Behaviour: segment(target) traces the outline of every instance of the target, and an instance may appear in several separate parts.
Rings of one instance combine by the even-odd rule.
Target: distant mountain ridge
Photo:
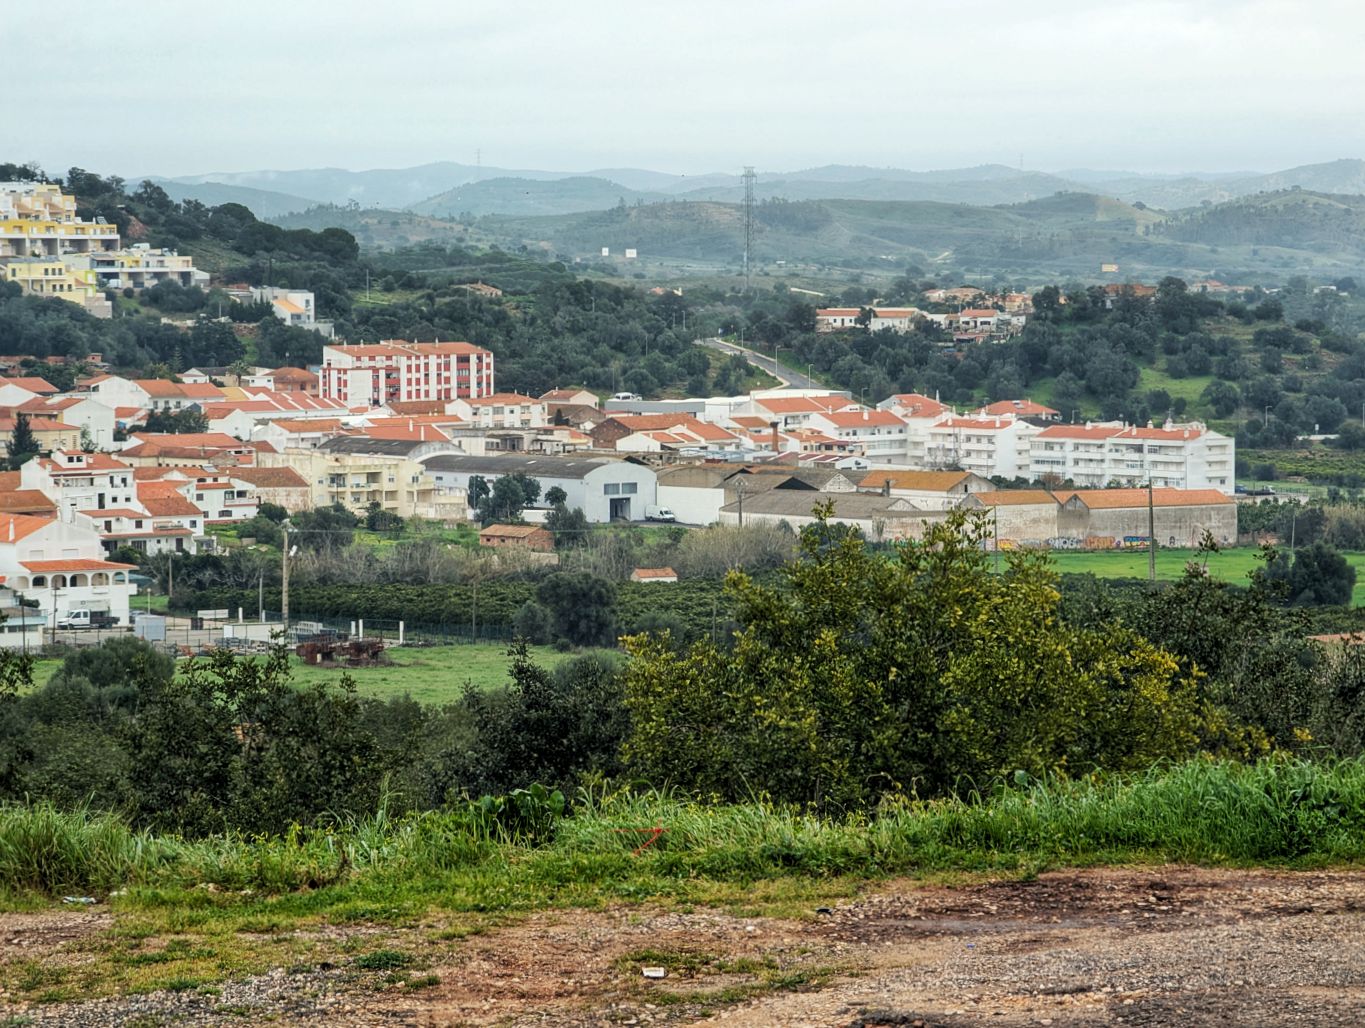
[[[314,204],[356,205],[447,216],[457,214],[526,216],[593,211],[623,200],[629,205],[671,198],[709,202],[738,202],[743,194],[741,177],[733,174],[680,175],[634,168],[618,168],[578,173],[487,167],[450,162],[438,162],[409,168],[353,172],[334,168],[287,171],[249,171],[154,179],[175,195],[232,198],[267,216],[278,216]],[[1180,176],[1077,170],[1071,176],[991,164],[965,168],[926,171],[834,164],[781,173],[761,172],[756,181],[756,196],[796,201],[843,199],[910,202],[923,201],[989,206],[1026,202],[1061,192],[1086,192],[1171,211],[1297,187],[1317,192],[1352,195],[1365,193],[1365,160],[1343,159],[1268,173],[1204,173]],[[255,191],[234,194],[229,189]]]

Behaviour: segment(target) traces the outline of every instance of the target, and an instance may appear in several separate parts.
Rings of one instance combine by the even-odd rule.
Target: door
[[[623,520],[631,520],[631,500],[627,497],[618,497],[610,499],[610,517],[612,521]]]

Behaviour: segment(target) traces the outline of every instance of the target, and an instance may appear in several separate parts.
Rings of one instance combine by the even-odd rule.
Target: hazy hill
[[[197,184],[191,184],[162,179],[154,179],[171,198],[179,202],[189,199],[196,200],[208,206],[216,206],[228,203],[237,203],[247,207],[259,218],[268,219],[303,210],[315,205],[316,201],[308,198],[279,192],[212,182]]]
[[[315,203],[345,204],[350,202],[386,208],[402,208],[477,178],[510,175],[533,179],[564,177],[558,173],[533,171],[509,171],[485,168],[451,162],[438,162],[408,168],[356,171],[334,168],[276,171],[221,172],[195,176],[176,177],[170,181],[187,184],[215,182],[307,197]]]
[[[1263,192],[1272,192],[1297,187],[1324,193],[1357,195],[1365,193],[1365,160],[1344,159],[1326,163],[1302,166],[1268,174],[1187,176],[1162,179],[1150,176],[1131,176],[1106,180],[1091,180],[1087,186],[1092,190],[1132,202],[1139,202],[1169,210],[1175,210],[1207,203],[1220,203]]]
[[[628,204],[671,196],[700,201],[739,202],[743,186],[738,174],[677,175],[632,167],[580,172],[482,167],[454,162],[439,162],[414,167],[353,172],[337,168],[290,171],[242,171],[179,177],[168,181],[189,187],[214,183],[265,191],[258,201],[265,213],[298,208],[300,197],[316,203],[357,204],[388,209],[412,208],[423,214],[469,212],[517,215],[591,211],[625,199]],[[1170,211],[1296,186],[1319,192],[1353,194],[1365,192],[1365,161],[1341,160],[1265,174],[1209,172],[1186,175],[1152,175],[1082,169],[1054,174],[989,164],[976,167],[927,171],[834,164],[788,172],[760,171],[755,185],[758,197],[797,200],[847,199],[943,202],[991,206],[1023,202],[1061,192],[1091,192]],[[574,183],[553,190],[525,183]],[[603,200],[607,187],[587,183],[608,182],[615,195]],[[474,193],[461,192],[463,203],[449,195],[476,185]]]
[[[1001,168],[1002,174],[984,174],[956,179],[947,176],[951,173],[904,173],[891,177],[871,177],[859,179],[806,177],[811,173],[796,173],[790,176],[762,178],[755,184],[756,197],[801,200],[849,199],[962,203],[987,206],[1023,201],[1052,194],[1057,191],[1083,188],[1076,184],[1050,175]],[[740,202],[743,194],[740,187],[700,189],[683,194],[687,199]],[[979,173],[985,169],[968,169],[964,174]],[[872,169],[846,169],[850,172]]]
[[[1290,248],[1324,254],[1365,255],[1365,196],[1328,194],[1306,190],[1292,189],[1246,197],[1215,206],[1184,212],[1161,225],[1160,233],[1168,238],[1220,247],[1239,246]]]
[[[1156,278],[1171,273],[1197,278],[1281,274],[1287,269],[1338,274],[1360,270],[1365,249],[1365,199],[1293,191],[1183,212],[1178,216],[1091,193],[1066,192],[1021,203],[987,207],[979,205],[842,199],[762,203],[757,210],[756,255],[759,261],[815,264],[860,263],[883,258],[929,266],[944,262],[958,267],[1099,278],[1101,264],[1118,264],[1124,277]],[[638,249],[641,258],[736,263],[742,252],[742,207],[710,201],[674,201],[544,218],[487,217],[479,220],[479,230],[509,249],[521,246],[572,256],[591,257],[602,247]]]
[[[545,181],[509,177],[489,179],[467,183],[411,206],[414,213],[444,217],[455,217],[466,211],[475,215],[496,214],[531,215],[568,213],[597,210],[621,203],[649,202],[666,198],[666,194],[638,192],[601,177],[576,177]]]

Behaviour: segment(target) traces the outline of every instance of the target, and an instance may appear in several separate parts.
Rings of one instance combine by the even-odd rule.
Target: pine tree
[[[30,426],[28,415],[20,412],[17,416],[7,447],[9,460],[8,465],[10,470],[18,470],[29,460],[39,453],[39,444]]]

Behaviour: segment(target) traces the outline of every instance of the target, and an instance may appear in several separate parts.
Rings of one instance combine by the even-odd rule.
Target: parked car
[[[647,504],[645,510],[646,520],[652,521],[669,522],[674,522],[677,520],[675,514],[668,507],[651,504]]]

